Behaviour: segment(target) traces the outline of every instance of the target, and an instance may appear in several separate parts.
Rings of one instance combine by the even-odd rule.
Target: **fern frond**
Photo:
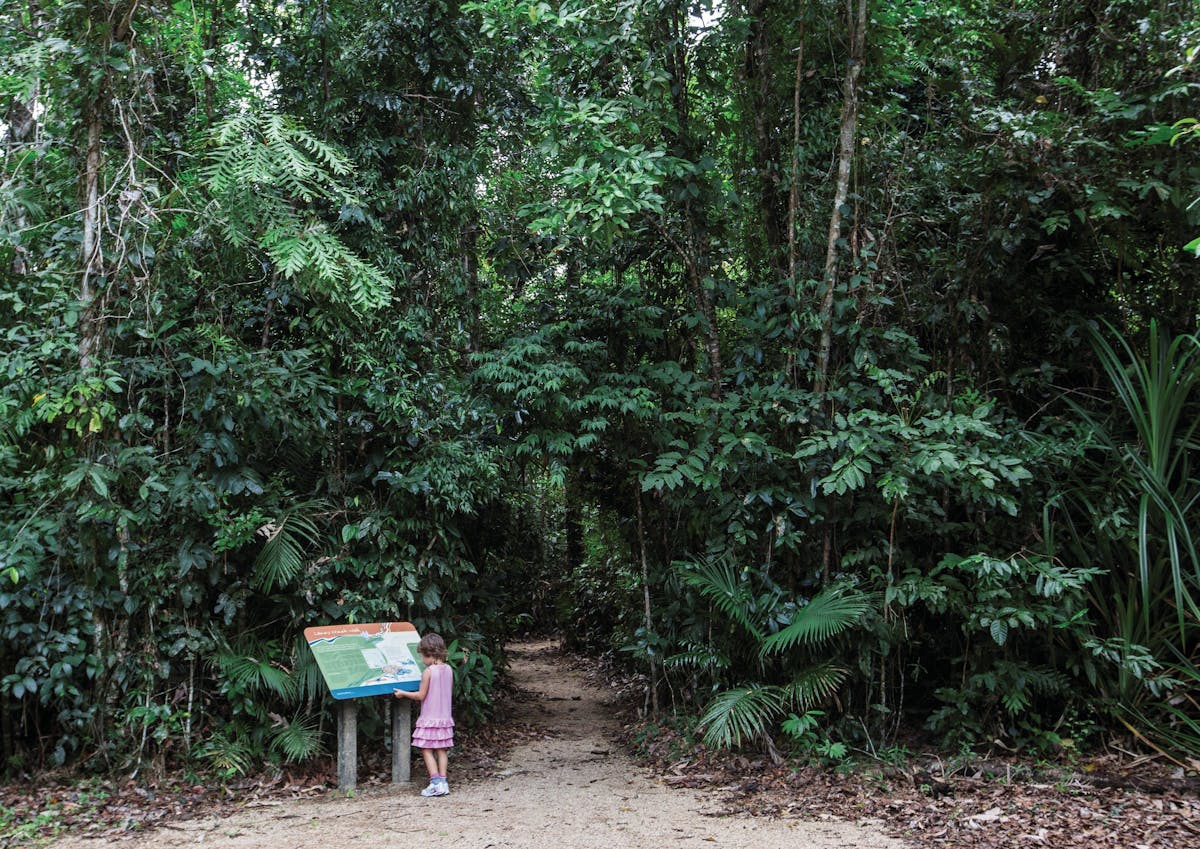
[[[200,172],[202,181],[215,200],[209,209],[222,236],[235,248],[258,241],[282,276],[314,284],[322,291],[359,309],[377,309],[388,302],[393,283],[380,268],[356,255],[314,213],[324,208],[327,213],[355,200],[341,180],[352,173],[350,162],[335,146],[321,140],[290,117],[273,112],[232,117],[215,128],[211,136],[212,149]]]
[[[799,643],[813,645],[827,640],[857,624],[871,608],[870,597],[861,592],[835,587],[821,592],[806,605],[798,609],[789,625],[762,641],[760,652],[764,656],[789,650]]]
[[[55,55],[62,49],[51,40],[38,40],[18,50],[12,50],[13,42],[7,42],[4,54],[0,54],[0,95],[21,101],[30,101],[38,88],[39,82],[45,79],[47,65],[55,59]]]
[[[1021,671],[1023,682],[1031,690],[1040,694],[1054,696],[1063,694],[1069,691],[1072,685],[1071,680],[1068,676],[1060,671],[1045,667],[1029,667]]]
[[[700,725],[705,729],[704,740],[711,747],[730,748],[763,736],[770,725],[783,715],[789,694],[783,687],[764,685],[749,685],[718,693],[709,704],[702,717]]]

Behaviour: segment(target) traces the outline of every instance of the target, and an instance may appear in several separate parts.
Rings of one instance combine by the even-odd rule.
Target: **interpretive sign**
[[[304,634],[333,697],[340,700],[379,695],[390,695],[394,689],[418,691],[423,670],[417,649],[420,637],[413,625],[405,621],[356,625],[319,626],[306,628]]]

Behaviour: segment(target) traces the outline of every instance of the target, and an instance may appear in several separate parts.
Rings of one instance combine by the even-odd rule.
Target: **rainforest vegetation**
[[[0,767],[9,777],[66,763],[101,771],[200,765],[232,774],[314,756],[332,745],[330,700],[300,633],[306,625],[402,619],[454,639],[460,718],[484,721],[514,633],[552,632],[645,676],[647,713],[691,721],[712,745],[834,757],[883,751],[916,734],[952,750],[986,743],[1042,756],[1116,735],[1192,765],[1200,752],[1200,22],[1190,0],[10,0],[0,6]]]

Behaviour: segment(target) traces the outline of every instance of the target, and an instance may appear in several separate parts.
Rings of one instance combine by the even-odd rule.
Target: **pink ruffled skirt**
[[[433,719],[417,718],[412,736],[412,745],[424,749],[447,749],[453,747],[454,719]]]

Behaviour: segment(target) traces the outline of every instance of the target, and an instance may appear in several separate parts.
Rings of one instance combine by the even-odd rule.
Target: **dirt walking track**
[[[179,822],[124,840],[65,837],[52,844],[57,849],[93,849],[106,845],[151,849],[199,846],[238,849],[339,849],[358,846],[368,849],[633,849],[899,849],[902,843],[847,823],[711,815],[718,803],[693,791],[667,788],[638,767],[611,740],[618,728],[602,692],[586,684],[581,674],[567,668],[551,642],[515,645],[512,655],[512,674],[517,685],[536,697],[528,703],[531,719],[548,732],[540,738],[518,746],[492,777],[455,784],[453,755],[450,762],[451,796],[427,799],[418,796],[425,770],[414,760],[412,788],[368,789],[349,799],[333,796],[323,799],[290,801],[241,811],[232,816]]]

